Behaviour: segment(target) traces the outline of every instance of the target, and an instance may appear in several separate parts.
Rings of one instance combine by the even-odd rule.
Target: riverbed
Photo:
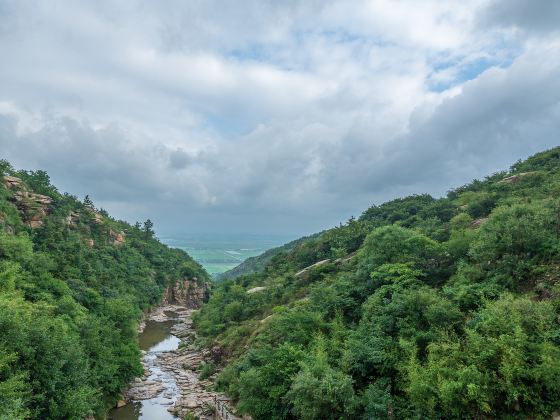
[[[213,377],[201,380],[198,373],[202,363],[212,363],[212,356],[208,349],[200,349],[195,346],[195,335],[191,317],[193,310],[174,305],[167,305],[155,309],[140,326],[139,345],[143,353],[142,362],[145,373],[143,377],[135,379],[124,393],[125,406],[111,410],[108,416],[109,420],[169,420],[183,417],[189,413],[202,420],[218,419],[237,419],[232,413],[228,400],[223,394],[213,391]]]
[[[170,373],[162,370],[157,364],[159,353],[177,350],[181,341],[178,337],[171,333],[172,326],[178,322],[177,313],[172,311],[167,311],[163,314],[171,319],[165,321],[149,320],[145,323],[143,330],[139,335],[139,347],[144,353],[143,362],[147,375],[146,380],[162,383],[165,389],[154,397],[138,401],[131,401],[125,406],[111,410],[108,417],[111,420],[170,420],[178,418],[167,410],[175,403],[180,394],[176,381]]]

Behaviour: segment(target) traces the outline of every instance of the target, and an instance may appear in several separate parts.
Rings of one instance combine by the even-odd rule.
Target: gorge
[[[357,219],[256,256],[215,280],[184,251],[167,247],[156,240],[151,223],[133,225],[114,219],[91,203],[57,191],[44,171],[18,171],[2,160],[3,181],[0,191],[0,417],[11,419],[181,419],[242,418],[264,419],[477,418],[551,418],[560,407],[560,257],[559,234],[560,148],[554,148],[517,163],[510,168],[450,191],[444,198],[415,195],[372,206]]]

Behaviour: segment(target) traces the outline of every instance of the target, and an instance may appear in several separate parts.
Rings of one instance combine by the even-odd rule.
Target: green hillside
[[[234,278],[243,275],[255,273],[263,270],[268,263],[275,257],[280,254],[289,252],[297,246],[315,238],[321,234],[317,234],[307,237],[303,237],[290,242],[286,244],[266,251],[260,255],[248,258],[240,264],[233,268],[216,276],[216,280],[219,281],[230,278]]]
[[[104,210],[97,210],[89,198],[81,202],[72,196],[60,193],[50,182],[46,172],[15,171],[5,160],[0,163],[0,419],[43,418],[82,419],[90,415],[103,416],[108,406],[113,405],[120,391],[132,379],[142,373],[137,338],[137,324],[142,311],[159,302],[166,287],[183,278],[196,278],[202,283],[209,279],[205,271],[183,251],[166,247],[154,237],[151,222],[134,226],[113,219]]]
[[[514,164],[511,169],[450,191],[445,198],[436,199],[426,195],[411,196],[369,208],[358,218],[280,252],[274,252],[263,268],[257,265],[256,272],[225,280],[214,289],[210,299],[194,319],[202,343],[212,348],[216,363],[224,367],[216,385],[232,397],[241,413],[248,413],[256,419],[491,418],[548,418],[560,405],[560,147]]]

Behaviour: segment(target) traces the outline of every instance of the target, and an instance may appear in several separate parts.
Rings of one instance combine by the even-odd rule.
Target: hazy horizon
[[[214,275],[222,273],[231,269],[240,264],[248,258],[260,255],[269,249],[284,245],[297,237],[282,235],[250,234],[191,234],[163,236],[159,239],[167,245],[184,250],[205,268],[209,274]]]

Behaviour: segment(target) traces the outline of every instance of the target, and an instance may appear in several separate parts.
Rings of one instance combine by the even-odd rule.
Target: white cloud
[[[495,0],[456,2],[398,0],[303,2],[250,1],[238,3],[128,0],[124,2],[0,1],[0,145],[3,155],[22,168],[46,168],[62,189],[81,195],[89,193],[104,207],[126,219],[154,218],[162,230],[308,232],[332,225],[371,204],[406,192],[439,192],[556,143],[560,73],[558,35],[549,18],[532,11],[531,19],[522,19],[522,0],[511,5]],[[547,30],[534,30],[541,17]]]

